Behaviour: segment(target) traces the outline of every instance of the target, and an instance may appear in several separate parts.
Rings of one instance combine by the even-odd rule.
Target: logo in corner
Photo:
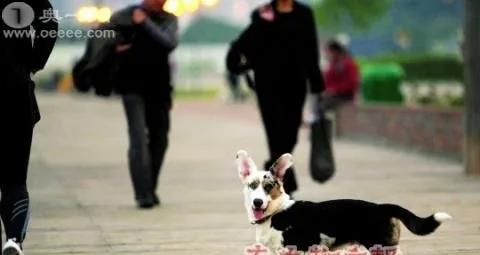
[[[31,25],[35,18],[35,13],[31,6],[23,2],[14,2],[7,5],[2,11],[2,19],[5,24],[10,27],[16,29],[20,29],[25,28]]]

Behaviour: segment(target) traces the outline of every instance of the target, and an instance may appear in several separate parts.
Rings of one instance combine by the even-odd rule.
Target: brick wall
[[[390,106],[354,105],[345,105],[338,111],[336,119],[336,131],[338,137],[345,137],[374,139],[388,144],[397,145],[409,149],[417,149],[429,153],[441,156],[446,156],[461,160],[462,156],[463,139],[462,135],[463,131],[463,115],[461,110],[451,109],[412,108],[408,107]]]

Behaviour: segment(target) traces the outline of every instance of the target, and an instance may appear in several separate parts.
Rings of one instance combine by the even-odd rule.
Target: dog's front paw
[[[320,233],[320,245],[322,245],[328,247],[332,247],[336,240],[336,238],[327,236],[326,234]]]

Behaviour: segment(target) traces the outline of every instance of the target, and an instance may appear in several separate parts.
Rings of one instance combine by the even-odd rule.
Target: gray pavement
[[[149,211],[140,211],[134,208],[131,186],[126,166],[126,126],[120,102],[115,99],[106,100],[91,97],[39,94],[43,118],[36,131],[32,154],[29,182],[33,205],[30,229],[25,246],[26,255],[44,254],[243,254],[244,247],[254,242],[254,230],[248,223],[244,212],[241,188],[233,162],[236,149],[245,148],[259,164],[266,158],[266,147],[262,129],[258,122],[258,116],[252,105],[233,106],[215,102],[178,102],[174,107],[170,149],[166,160],[159,190],[163,203],[162,207]],[[402,249],[405,254],[425,255],[456,254],[480,254],[480,179],[464,177],[460,165],[378,147],[340,141],[335,143],[338,166],[338,175],[326,185],[315,184],[309,177],[307,168],[308,150],[308,134],[303,130],[295,155],[301,189],[296,196],[301,199],[319,200],[350,197],[382,202],[397,202],[424,216],[438,210],[449,212],[455,217],[431,236],[417,237],[403,230]]]

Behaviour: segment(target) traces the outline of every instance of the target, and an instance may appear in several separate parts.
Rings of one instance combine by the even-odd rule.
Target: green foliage
[[[191,24],[185,31],[182,35],[180,39],[181,43],[202,43],[206,44],[211,43],[229,43],[239,35],[242,31],[242,27],[229,24],[223,21],[208,17],[201,16],[194,20]]]
[[[356,28],[365,30],[370,28],[378,19],[382,18],[390,6],[390,0],[323,0],[314,6],[316,19],[320,26],[330,29],[337,29],[343,25],[346,19],[350,21]]]
[[[464,5],[463,0],[453,0],[449,1],[439,0],[322,0],[314,1],[314,6],[319,27],[324,36],[340,32],[349,34],[353,41],[370,37],[370,39],[377,38],[392,38],[396,41],[401,33],[408,42],[406,48],[401,49],[396,45],[386,40],[383,45],[379,45],[379,50],[390,51],[399,50],[413,52],[423,52],[430,51],[433,44],[440,44],[449,52],[455,51],[455,40],[462,25],[464,13]],[[356,45],[356,51],[361,53],[363,46]]]
[[[409,55],[406,54],[402,55],[389,55],[379,56],[374,58],[360,59],[358,61],[361,65],[370,64],[375,64],[396,63],[401,66],[405,73],[404,79],[408,81],[456,81],[463,82],[464,78],[463,65],[462,61],[457,56],[451,55]]]

